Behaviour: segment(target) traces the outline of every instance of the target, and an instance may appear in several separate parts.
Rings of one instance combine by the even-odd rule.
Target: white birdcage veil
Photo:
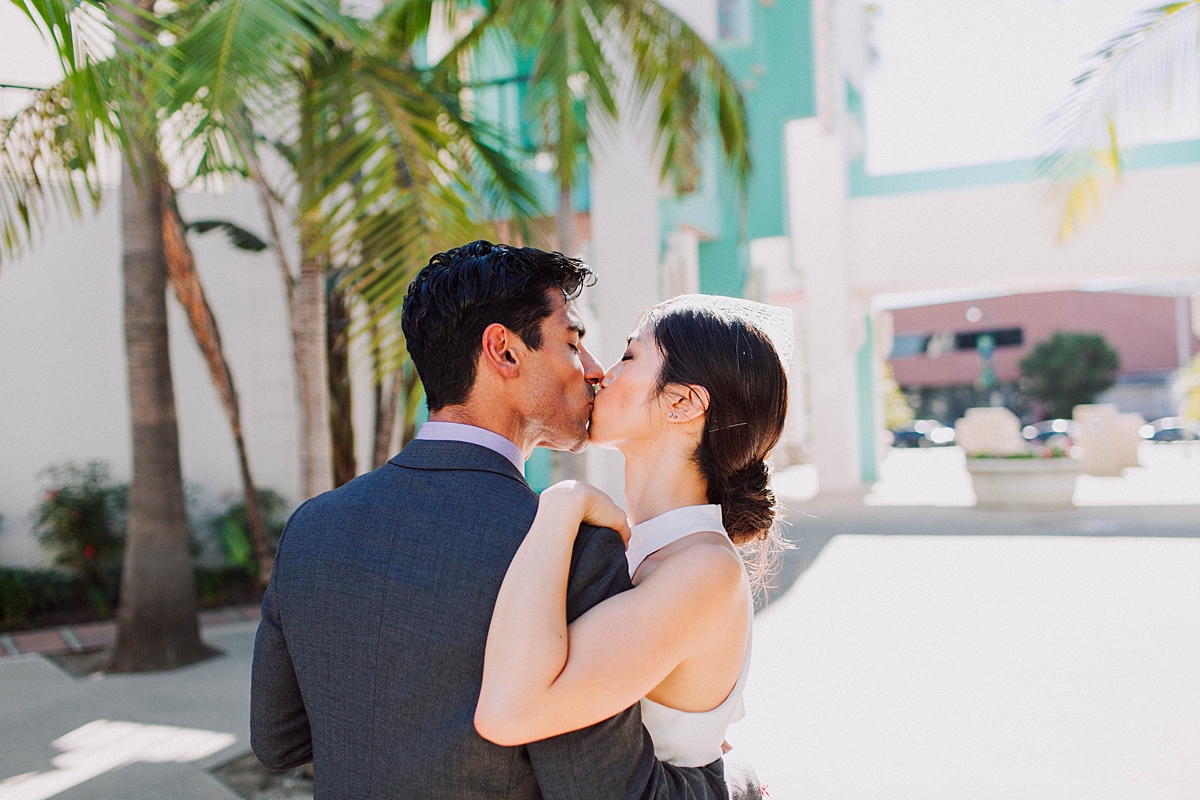
[[[771,343],[785,372],[787,372],[794,350],[794,336],[793,315],[790,309],[749,300],[716,295],[689,294],[676,296],[660,304],[659,309],[694,309],[708,311],[743,323],[760,331]]]

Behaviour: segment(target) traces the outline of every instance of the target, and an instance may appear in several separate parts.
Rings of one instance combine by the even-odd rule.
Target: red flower
[[[92,544],[87,544],[84,549],[84,555],[86,560],[89,561],[93,560],[96,554],[96,547]]]

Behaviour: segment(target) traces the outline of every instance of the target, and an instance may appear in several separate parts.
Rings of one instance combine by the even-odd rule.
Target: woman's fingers
[[[607,494],[586,484],[578,484],[586,489],[587,493],[585,502],[583,522],[600,527],[610,528],[616,531],[627,546],[631,535],[629,524],[624,510],[619,507]]]
[[[618,525],[608,525],[619,534],[627,549],[631,538],[631,530],[627,519],[622,511],[620,520]]]
[[[580,522],[595,526],[613,529],[619,534],[627,547],[631,534],[630,527],[624,511],[604,492],[584,482],[569,480],[554,485],[542,492],[541,501],[546,507],[547,512],[579,513]]]

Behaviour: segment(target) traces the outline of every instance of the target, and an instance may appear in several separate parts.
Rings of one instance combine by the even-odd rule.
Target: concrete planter
[[[968,458],[965,463],[972,478],[978,506],[996,508],[1054,508],[1071,507],[1077,477],[1082,473],[1079,459],[1067,457],[1054,458]]]

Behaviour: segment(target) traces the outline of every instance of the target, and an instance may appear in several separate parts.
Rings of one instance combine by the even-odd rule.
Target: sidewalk
[[[205,612],[204,641],[222,654],[181,669],[159,673],[74,676],[39,652],[0,657],[0,800],[234,800],[238,797],[208,771],[249,751],[249,691],[253,644],[257,622],[243,619],[249,608]],[[54,629],[20,635],[27,646],[55,647],[62,653],[69,635]]]
[[[71,653],[82,653],[106,648],[114,644],[116,632],[116,620],[107,620],[100,622],[61,626],[4,634],[0,634],[0,658],[29,654],[57,655]],[[258,622],[260,618],[260,604],[202,610],[197,614],[202,628],[241,622]]]

